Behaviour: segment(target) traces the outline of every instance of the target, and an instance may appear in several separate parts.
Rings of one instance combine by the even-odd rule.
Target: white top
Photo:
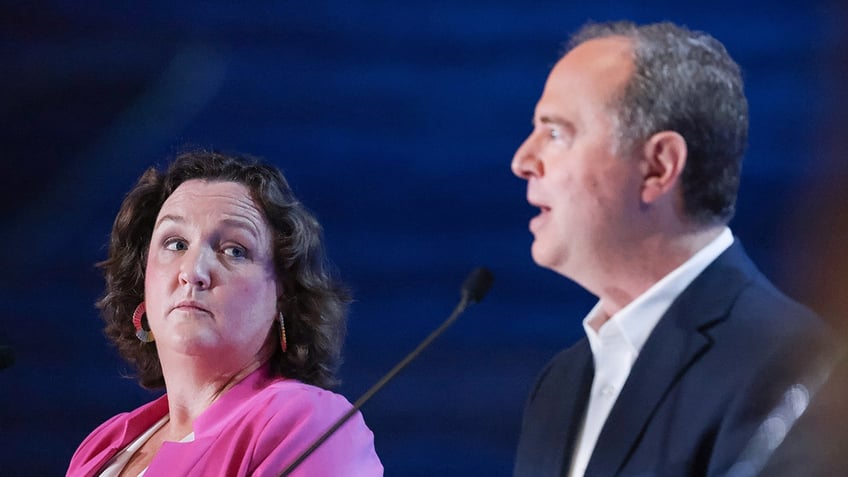
[[[570,467],[569,477],[583,477],[601,430],[627,378],[638,355],[657,323],[680,293],[711,263],[734,242],[733,235],[726,226],[721,234],[681,265],[653,285],[645,292],[612,316],[596,332],[591,324],[603,319],[602,302],[598,302],[583,321],[583,326],[594,357],[594,376],[587,410]]]
[[[132,442],[124,449],[116,454],[107,464],[103,471],[100,473],[100,477],[118,477],[131,458],[150,438],[157,431],[169,421],[169,417],[167,414]],[[194,440],[194,431],[185,437],[179,442],[189,442]],[[146,472],[146,466],[137,476],[142,477]]]

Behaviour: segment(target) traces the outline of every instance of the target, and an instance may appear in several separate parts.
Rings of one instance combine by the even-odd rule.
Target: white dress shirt
[[[583,324],[594,358],[594,376],[587,410],[571,463],[569,477],[583,477],[601,430],[618,396],[628,377],[634,363],[645,342],[660,319],[680,293],[711,263],[734,242],[731,232],[726,226],[721,234],[681,265],[653,285],[645,292],[612,316],[597,331],[590,325],[603,319],[602,302],[598,302],[585,318]]]

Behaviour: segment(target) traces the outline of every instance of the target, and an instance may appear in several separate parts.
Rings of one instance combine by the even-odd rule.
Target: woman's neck
[[[169,409],[169,422],[166,440],[179,440],[194,431],[193,426],[195,420],[225,393],[261,366],[266,360],[255,359],[244,365],[228,371],[223,371],[215,366],[211,369],[204,366],[198,366],[196,362],[168,363],[162,363],[166,386]]]

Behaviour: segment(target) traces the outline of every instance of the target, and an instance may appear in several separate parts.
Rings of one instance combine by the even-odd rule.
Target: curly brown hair
[[[179,153],[164,173],[151,166],[126,196],[114,221],[107,259],[97,264],[103,271],[106,281],[105,295],[96,303],[106,324],[105,333],[125,359],[136,368],[138,381],[144,388],[163,388],[165,384],[155,345],[138,341],[131,319],[134,310],[144,299],[144,279],[146,260],[155,221],[164,202],[183,182],[193,179],[234,182],[245,185],[273,231],[273,253],[276,275],[286,293],[277,304],[286,317],[287,353],[277,345],[269,363],[274,373],[328,389],[338,384],[335,373],[340,360],[349,300],[348,291],[335,276],[326,258],[322,242],[322,229],[315,217],[297,200],[280,170],[253,157],[200,150]]]

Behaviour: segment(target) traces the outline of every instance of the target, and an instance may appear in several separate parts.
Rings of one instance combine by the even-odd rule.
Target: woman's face
[[[155,336],[157,349],[163,362],[174,355],[200,357],[206,365],[237,369],[263,359],[273,322],[277,316],[277,297],[283,292],[276,279],[272,248],[273,236],[271,228],[244,185],[233,182],[209,182],[201,180],[189,180],[179,186],[164,203],[156,219],[147,260],[145,280],[145,298],[149,325]]]

